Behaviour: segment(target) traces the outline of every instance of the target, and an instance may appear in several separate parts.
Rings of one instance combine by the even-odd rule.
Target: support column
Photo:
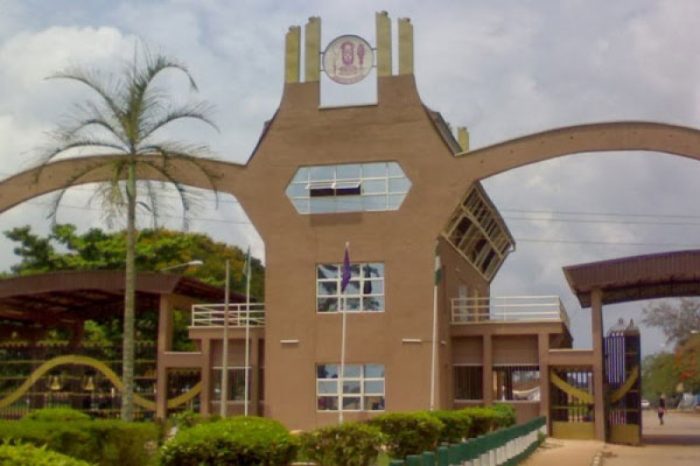
[[[260,340],[256,334],[251,335],[250,354],[250,376],[251,380],[250,393],[250,403],[249,410],[250,414],[258,416],[262,415],[259,409],[259,401],[260,371],[259,350]]]
[[[211,412],[212,374],[211,343],[211,339],[207,338],[203,338],[201,342],[202,362],[201,371],[202,390],[200,394],[200,414],[204,416],[209,416]]]
[[[593,356],[594,403],[595,427],[595,438],[604,442],[606,438],[605,425],[605,403],[604,378],[603,328],[602,305],[603,294],[601,289],[597,288],[592,290],[591,295],[592,338]]]
[[[318,82],[320,79],[320,72],[321,66],[320,62],[321,44],[321,22],[320,17],[310,17],[305,27],[305,69],[304,82]]]
[[[482,385],[483,395],[482,395],[484,404],[489,406],[493,401],[493,359],[492,338],[492,334],[486,334],[482,336],[482,368],[483,376]]]
[[[173,330],[172,315],[173,311],[172,304],[172,295],[161,295],[159,303],[158,331],[157,340],[157,357],[156,396],[156,418],[163,419],[167,417],[167,400],[168,372],[165,363],[165,353],[171,349],[172,345],[172,334]]]
[[[539,415],[547,417],[547,427],[549,432],[550,421],[549,414],[550,403],[549,366],[548,362],[549,350],[549,333],[539,333],[538,338],[538,350],[540,379],[540,396]]]
[[[378,77],[386,77],[392,75],[392,56],[391,33],[391,23],[387,11],[377,12],[375,17],[376,21],[377,61],[377,73]]]
[[[296,83],[300,81],[300,50],[301,28],[298,26],[292,26],[286,34],[285,43],[285,83]]]
[[[414,57],[413,50],[413,26],[411,23],[409,18],[401,18],[398,20],[399,58],[399,75],[414,74],[414,65],[413,61]]]

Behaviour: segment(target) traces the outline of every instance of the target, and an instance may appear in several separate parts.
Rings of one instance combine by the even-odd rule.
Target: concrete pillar
[[[201,371],[202,390],[200,396],[200,413],[204,416],[209,416],[211,412],[212,376],[212,364],[211,339],[207,338],[201,339],[202,364]]]
[[[482,365],[483,379],[482,383],[483,397],[483,402],[487,405],[493,403],[493,359],[492,336],[491,334],[486,334],[482,336]]]
[[[593,356],[594,405],[595,425],[595,438],[604,442],[606,438],[605,425],[605,403],[604,378],[603,328],[602,307],[603,294],[601,289],[597,288],[592,290],[591,295],[592,338]]]
[[[549,427],[550,390],[549,392],[549,366],[548,362],[549,350],[549,333],[538,333],[538,352],[540,376],[540,395],[539,416],[546,416],[548,420],[547,425]]]
[[[163,419],[167,416],[167,397],[168,375],[165,363],[164,353],[170,350],[172,346],[173,320],[172,295],[161,295],[159,303],[158,331],[157,340],[157,367],[156,390],[156,418]]]
[[[413,27],[409,18],[400,18],[398,21],[398,30],[399,48],[398,52],[399,56],[399,75],[413,74],[414,70],[413,55]]]

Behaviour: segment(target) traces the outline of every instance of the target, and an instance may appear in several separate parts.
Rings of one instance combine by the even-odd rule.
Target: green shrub
[[[0,445],[0,465],[5,466],[90,466],[89,463],[72,458],[71,457],[29,444],[19,444],[13,445],[6,443]]]
[[[509,404],[505,404],[499,403],[494,405],[490,407],[498,413],[497,428],[502,428],[509,427],[516,424],[517,420],[517,416],[515,408]]]
[[[430,412],[429,414],[443,423],[443,428],[440,434],[439,441],[442,443],[460,443],[464,438],[469,438],[472,421],[471,416],[463,410],[443,410]]]
[[[394,458],[402,458],[410,454],[419,454],[425,451],[433,451],[436,447],[442,430],[444,426],[441,421],[425,412],[417,412],[415,413],[390,413],[377,416],[369,421],[371,425],[377,426],[386,437],[388,453]]]
[[[386,439],[378,427],[356,422],[349,422],[341,425],[326,427],[302,434],[300,438],[302,456],[324,466],[365,466],[374,463]]]
[[[236,417],[224,420],[199,424],[179,432],[174,438],[165,443],[161,450],[160,464],[164,466],[194,466],[203,465],[214,466],[231,464],[245,466],[251,465],[286,466],[295,458],[298,447],[298,440],[291,436],[283,425],[274,420],[254,417]]]
[[[159,435],[158,425],[151,423],[128,423],[116,420],[72,421],[74,422],[50,422],[26,420],[0,422],[0,439],[25,442],[40,446],[46,445],[47,449],[103,466],[137,466],[149,464],[157,449]]]
[[[86,421],[91,419],[90,416],[80,411],[71,408],[57,407],[55,408],[46,408],[33,411],[24,416],[21,420],[24,420],[58,422],[79,421]]]
[[[192,427],[195,425],[201,423],[205,419],[202,415],[191,410],[186,410],[177,413],[171,416],[170,418],[174,426],[175,426],[179,429],[183,429]]]

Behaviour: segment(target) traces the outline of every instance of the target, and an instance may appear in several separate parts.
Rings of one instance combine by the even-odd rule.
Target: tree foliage
[[[686,298],[682,298],[676,302],[668,302],[652,303],[644,308],[642,323],[648,326],[660,328],[667,338],[667,343],[683,343],[691,336],[693,331],[700,331],[700,300]]]
[[[671,353],[664,352],[646,356],[642,363],[642,388],[644,398],[653,401],[657,400],[662,393],[668,396],[675,393],[677,385],[680,381],[680,372],[676,362],[676,357]]]
[[[16,243],[14,251],[21,261],[11,267],[11,275],[30,275],[62,270],[95,270],[122,269],[125,265],[125,232],[108,232],[95,228],[79,233],[73,224],[56,224],[46,236],[35,234],[29,226],[19,227],[4,232],[5,236]],[[245,293],[245,278],[243,274],[245,252],[239,248],[215,241],[205,234],[158,229],[145,229],[140,231],[136,249],[136,268],[140,271],[153,271],[198,259],[203,261],[202,266],[183,269],[176,271],[216,286],[225,286],[225,262],[229,259],[231,270],[231,289],[241,294]],[[258,259],[252,258],[251,295],[260,301],[264,300],[264,267]]]

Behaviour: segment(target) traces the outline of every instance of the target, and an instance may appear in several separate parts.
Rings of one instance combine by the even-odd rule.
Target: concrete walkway
[[[644,445],[637,447],[607,444],[595,441],[584,441],[549,439],[522,465],[527,466],[592,466],[595,457],[599,456],[598,465],[615,466],[700,466],[700,414],[670,412],[665,415],[665,425],[660,426],[655,412],[646,411],[643,418],[643,431]]]

